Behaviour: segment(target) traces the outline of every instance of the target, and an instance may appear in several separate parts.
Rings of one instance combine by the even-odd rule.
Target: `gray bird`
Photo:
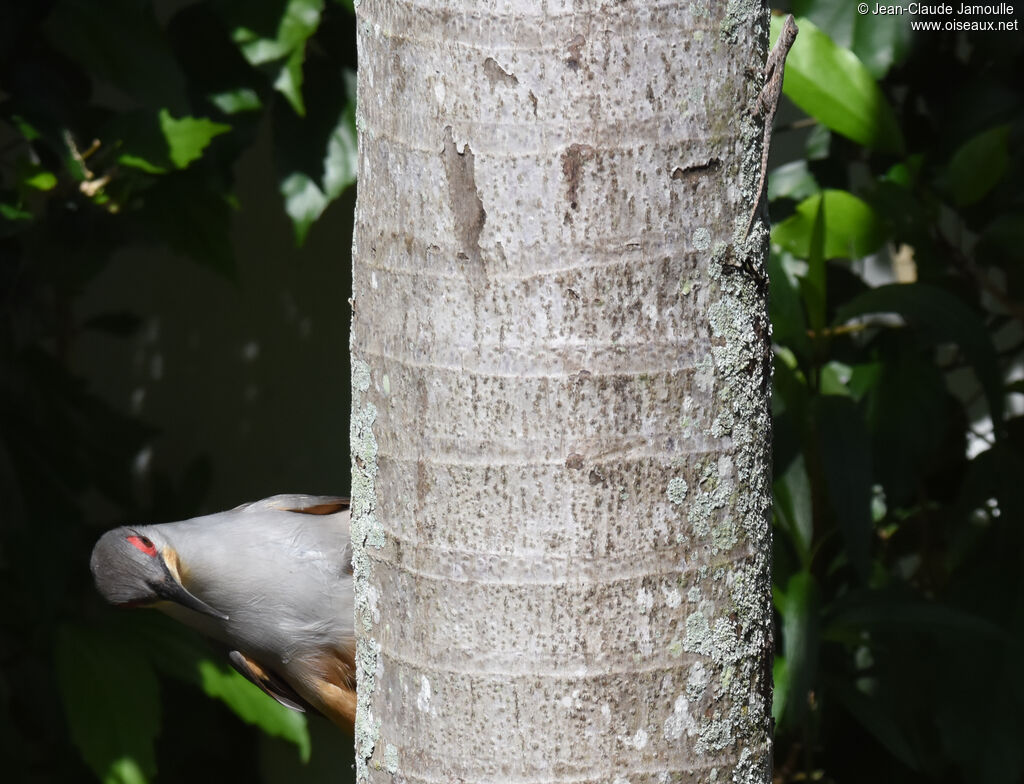
[[[351,732],[355,711],[353,600],[349,502],[346,498],[300,495],[278,495],[222,512],[174,523],[120,527],[103,534],[93,549],[90,565],[97,588],[108,602],[123,607],[152,606],[228,646],[230,662],[239,672],[279,702],[297,711],[313,708]]]

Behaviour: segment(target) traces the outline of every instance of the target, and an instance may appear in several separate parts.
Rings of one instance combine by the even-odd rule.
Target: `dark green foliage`
[[[176,626],[144,612],[119,616],[97,600],[88,573],[88,553],[100,531],[124,521],[179,519],[197,514],[211,481],[208,463],[197,459],[177,483],[156,472],[142,486],[131,466],[155,436],[155,429],[103,401],[75,368],[80,340],[99,331],[112,340],[134,337],[146,320],[130,304],[85,319],[78,315],[78,301],[119,252],[166,248],[231,280],[236,274],[232,225],[246,194],[234,193],[236,169],[264,126],[274,135],[279,194],[300,242],[326,207],[355,181],[354,93],[350,78],[355,62],[350,8],[317,1],[151,3],[142,1],[4,0],[0,4],[0,498],[0,592],[5,598],[0,650],[0,752],[5,780],[139,782],[163,773],[164,780],[189,780],[201,769],[214,779],[255,781],[260,765],[253,749],[261,733],[248,730],[217,705],[291,745],[291,759],[311,755],[306,719],[268,700],[222,663],[225,657]],[[293,208],[295,177],[316,197],[316,210]],[[180,726],[193,733],[186,756],[160,737],[185,742]],[[201,690],[218,700],[202,709]]]
[[[785,93],[816,125],[769,183],[778,220],[772,231],[771,310],[776,348],[775,401],[775,596],[779,617],[776,668],[776,781],[1018,782],[1024,777],[1022,631],[1024,616],[1024,434],[1019,376],[1024,355],[1024,288],[1022,282],[1021,98],[1015,75],[1022,63],[1019,33],[964,36],[910,32],[908,19],[856,13],[856,4],[826,0],[793,2],[800,32],[787,64]],[[797,134],[776,133],[781,148]]]

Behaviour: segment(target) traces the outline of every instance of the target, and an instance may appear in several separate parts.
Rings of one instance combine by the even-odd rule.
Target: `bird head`
[[[177,553],[154,528],[145,530],[122,526],[103,535],[94,547],[90,561],[90,567],[98,590],[109,603],[126,607],[154,605],[162,601],[169,601],[194,611],[222,620],[228,620],[228,616],[207,604],[186,589],[182,582]]]

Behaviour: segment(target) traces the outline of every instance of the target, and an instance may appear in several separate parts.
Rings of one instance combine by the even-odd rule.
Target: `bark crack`
[[[461,248],[460,257],[467,259],[478,265],[482,259],[479,241],[486,219],[486,213],[475,183],[475,170],[474,155],[467,142],[464,146],[463,152],[459,152],[453,134],[451,125],[444,128],[445,137],[442,156],[448,183],[449,201],[453,215],[455,231]]]
[[[578,193],[582,174],[583,162],[594,155],[594,147],[573,143],[562,156],[562,169],[567,185],[567,196],[570,208],[578,211]]]
[[[674,180],[687,180],[705,174],[713,173],[721,168],[721,160],[718,158],[711,158],[706,163],[700,164],[695,164],[683,167],[676,167],[673,171],[671,177]]]
[[[483,68],[484,74],[488,79],[492,87],[499,82],[507,86],[513,86],[518,85],[518,78],[513,74],[508,72],[501,67],[494,58],[489,57],[484,61]]]
[[[586,40],[582,34],[576,34],[566,46],[569,55],[565,62],[570,69],[574,71],[578,70],[580,66],[581,56],[582,50],[586,42]]]

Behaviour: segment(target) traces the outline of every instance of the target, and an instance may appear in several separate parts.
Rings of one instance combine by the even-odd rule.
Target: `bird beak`
[[[224,621],[229,620],[229,616],[215,609],[188,591],[171,572],[169,568],[164,564],[165,572],[164,579],[152,586],[155,594],[160,598],[177,604],[186,608]]]

